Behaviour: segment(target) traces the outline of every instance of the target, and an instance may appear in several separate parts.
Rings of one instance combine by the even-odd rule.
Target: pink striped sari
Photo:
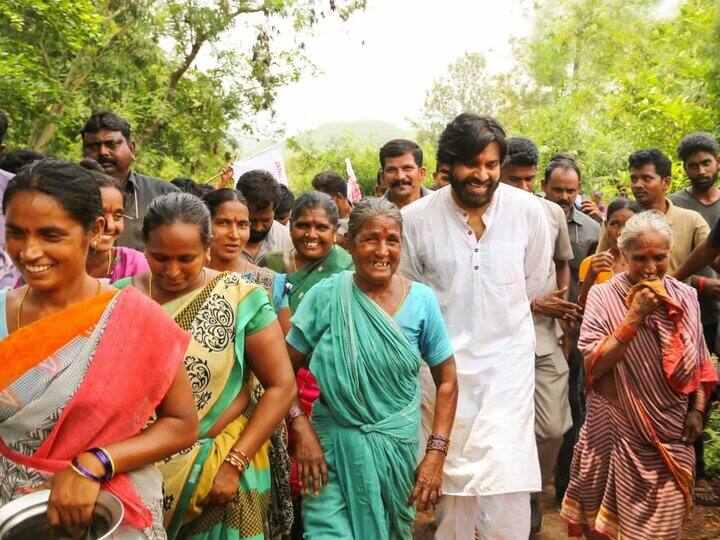
[[[681,324],[677,325],[664,311],[651,315],[632,341],[623,357],[613,368],[619,403],[614,406],[592,386],[587,387],[587,417],[574,452],[570,483],[563,502],[561,517],[567,524],[570,537],[593,532],[607,538],[660,539],[678,539],[690,505],[694,466],[694,447],[683,444],[681,440],[689,404],[689,395],[700,384],[710,388],[717,380],[704,340],[695,290],[672,278],[665,277],[662,284],[682,310]],[[586,366],[592,362],[598,349],[627,314],[626,298],[632,284],[624,273],[607,282],[593,287],[589,294],[578,346],[586,358]],[[684,345],[674,373],[681,373],[684,380],[693,380],[694,384],[678,385],[668,371],[667,358],[664,366],[662,343],[677,331]]]

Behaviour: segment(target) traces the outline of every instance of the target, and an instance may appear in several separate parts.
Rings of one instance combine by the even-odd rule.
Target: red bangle
[[[706,276],[699,276],[698,279],[697,284],[697,288],[698,292],[702,292],[704,288],[706,280]]]
[[[627,344],[633,339],[638,330],[626,324],[622,324],[616,328],[612,335],[619,343],[623,344]]]

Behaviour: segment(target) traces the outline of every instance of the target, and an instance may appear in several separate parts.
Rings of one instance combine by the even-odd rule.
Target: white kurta
[[[450,495],[490,495],[526,491],[540,491],[541,483],[534,431],[534,366],[535,336],[529,302],[544,289],[551,261],[549,231],[544,209],[535,196],[500,183],[483,218],[487,230],[478,241],[464,212],[453,200],[448,186],[403,208],[403,254],[400,271],[406,277],[429,285],[437,295],[454,349],[459,387],[458,405],[444,472],[443,493]],[[435,389],[428,370],[421,372],[423,391],[423,427],[426,432],[431,426]]]

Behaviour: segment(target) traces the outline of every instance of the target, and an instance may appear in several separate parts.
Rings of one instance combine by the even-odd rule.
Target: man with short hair
[[[547,200],[560,206],[564,213],[573,256],[569,263],[571,275],[569,301],[577,302],[579,287],[579,265],[586,256],[591,246],[597,242],[600,231],[599,223],[579,210],[574,203],[581,189],[581,171],[574,159],[569,154],[560,153],[551,157],[545,169],[541,185]],[[573,427],[566,432],[558,456],[555,473],[556,501],[561,500],[568,485],[574,445],[583,419],[582,381],[581,372],[584,362],[582,355],[577,347],[580,329],[576,326],[570,334],[570,339],[564,338],[564,347],[569,366],[569,400]]]
[[[0,289],[5,289],[14,287],[20,274],[12,262],[5,248],[5,224],[4,213],[0,207]],[[2,156],[5,150],[4,138],[7,132],[9,124],[7,116],[0,109],[0,156]],[[0,169],[0,201],[1,201],[5,190],[10,180],[14,177],[13,173]]]
[[[531,304],[536,338],[535,357],[535,434],[543,489],[552,480],[554,468],[564,435],[572,426],[568,394],[568,364],[559,340],[566,332],[570,340],[570,323],[578,323],[581,317],[581,307],[566,301],[570,283],[570,273],[569,262],[573,257],[564,213],[559,206],[545,199],[537,198],[542,203],[548,220],[553,259],[543,292]],[[538,162],[538,149],[531,140],[521,137],[508,138],[508,154],[502,166],[500,181],[533,194]],[[538,493],[533,493],[531,500],[531,532],[538,533],[542,527],[542,517]],[[559,320],[569,324],[562,329]]]
[[[426,175],[426,170],[423,166],[423,151],[415,142],[404,139],[396,139],[388,142],[380,149],[379,156],[382,174],[388,190],[381,197],[388,199],[399,209],[431,193],[422,184]]]
[[[720,165],[718,140],[708,132],[694,132],[683,138],[677,147],[677,153],[682,162],[691,185],[685,189],[675,192],[667,198],[677,206],[698,212],[711,228],[720,217],[720,189],[717,184]],[[717,352],[719,343],[717,337],[720,314],[720,280],[718,275],[711,267],[705,267],[696,273],[690,280],[690,284],[697,289],[706,344],[711,352]],[[695,467],[696,481],[693,496],[696,503],[703,505],[720,505],[720,497],[706,477],[703,436],[699,436],[694,443],[696,462]]]
[[[710,231],[708,224],[698,212],[676,206],[666,195],[671,182],[672,166],[671,161],[655,147],[636,151],[628,157],[632,193],[639,204],[646,210],[656,210],[662,212],[673,230],[673,245],[670,251],[668,273],[674,273],[687,258],[696,246],[706,239]],[[609,250],[609,243],[604,233],[600,239],[597,251]],[[690,282],[698,280],[700,276],[693,276]]]
[[[444,163],[437,162],[435,171],[432,175],[433,179],[433,190],[441,189],[449,184],[449,175],[450,169],[448,165]]]
[[[241,175],[237,183],[237,190],[241,192],[246,199],[248,204],[250,225],[250,237],[243,250],[242,258],[254,265],[264,255],[272,251],[290,252],[293,247],[288,227],[275,220],[275,210],[278,204],[281,193],[279,184],[269,171],[262,170],[250,170]]]
[[[427,284],[436,292],[452,342],[457,364],[459,399],[444,469],[442,496],[436,510],[438,539],[474,539],[476,529],[482,538],[527,539],[530,531],[530,493],[540,490],[540,476],[534,432],[534,334],[529,302],[543,290],[552,258],[546,214],[536,197],[499,182],[501,165],[508,151],[504,130],[495,119],[464,113],[447,125],[439,140],[438,158],[450,167],[450,188],[436,191],[403,209],[403,248],[400,271],[407,278]],[[421,369],[423,400],[422,407],[424,436],[431,432],[434,386],[428,369]]]
[[[347,194],[347,182],[340,174],[333,171],[323,171],[315,176],[312,181],[312,186],[316,190],[326,194],[332,198],[338,208],[339,216],[339,220],[338,228],[334,242],[342,247],[347,247],[347,242],[345,236],[352,207]]]
[[[124,118],[110,111],[99,110],[92,113],[81,130],[83,149],[83,157],[93,159],[101,165],[107,174],[119,180],[125,188],[125,225],[123,234],[117,239],[117,244],[139,250],[144,250],[144,241],[142,237],[142,225],[148,205],[157,196],[167,193],[180,191],[174,185],[155,178],[140,174],[132,170],[132,164],[135,160],[136,144],[132,138],[130,125]]]
[[[279,183],[280,193],[280,198],[275,213],[275,220],[283,225],[287,226],[289,222],[291,212],[295,197],[292,191],[285,185]]]

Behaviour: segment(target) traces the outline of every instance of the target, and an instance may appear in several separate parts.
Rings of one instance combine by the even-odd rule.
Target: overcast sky
[[[487,0],[369,0],[367,9],[353,15],[347,23],[341,25],[335,18],[330,24],[326,21],[317,27],[316,35],[306,41],[307,53],[321,72],[317,77],[306,77],[298,83],[280,90],[276,104],[276,123],[285,129],[288,136],[334,121],[384,120],[408,129],[407,118],[417,118],[427,89],[431,86],[433,79],[444,74],[447,66],[467,51],[479,51],[487,54],[488,67],[494,71],[507,69],[511,56],[510,36],[524,36],[530,31],[530,23],[522,3],[518,0],[502,2]]]

